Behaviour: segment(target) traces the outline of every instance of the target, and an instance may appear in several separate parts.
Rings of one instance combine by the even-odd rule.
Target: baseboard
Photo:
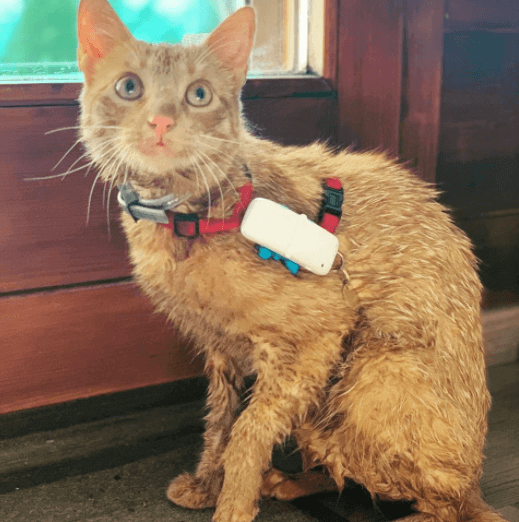
[[[483,311],[482,319],[485,348],[488,366],[510,363],[519,360],[519,305],[509,307],[487,310]]]

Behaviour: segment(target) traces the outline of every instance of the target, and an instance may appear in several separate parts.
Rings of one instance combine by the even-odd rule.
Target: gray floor
[[[181,405],[167,406],[50,431],[32,433],[0,441],[0,521],[35,521],[40,522],[84,521],[210,522],[212,510],[190,511],[174,506],[165,499],[165,487],[176,474],[194,469],[201,448],[202,402],[193,402]],[[487,446],[487,458],[482,486],[487,501],[513,522],[519,521],[519,364],[490,368],[489,377],[494,400]],[[327,495],[293,504],[274,501],[263,501],[257,522],[325,521],[372,522],[385,519],[371,504],[362,491],[358,489],[344,493],[339,502],[336,495]]]

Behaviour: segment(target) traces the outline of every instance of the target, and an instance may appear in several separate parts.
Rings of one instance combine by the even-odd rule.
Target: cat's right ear
[[[87,83],[91,83],[93,78],[96,63],[109,54],[111,50],[132,37],[129,31],[106,0],[81,0],[79,5],[77,25],[78,35],[78,60],[79,68],[84,74]]]

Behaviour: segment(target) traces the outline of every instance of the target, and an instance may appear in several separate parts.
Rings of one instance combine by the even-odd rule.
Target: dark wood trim
[[[0,367],[0,413],[5,413],[104,394],[195,377],[201,374],[202,362],[193,349],[163,317],[154,313],[153,307],[132,282],[113,285],[101,285],[89,288],[78,288],[0,299],[0,343],[3,361]]]
[[[344,146],[353,146],[360,149],[382,148],[394,155],[399,152],[399,133],[402,67],[402,50],[404,14],[402,0],[387,0],[383,2],[366,2],[362,0],[339,0],[338,69],[337,85],[339,109],[339,143]]]
[[[325,21],[324,44],[324,64],[323,77],[328,80],[335,89],[337,88],[338,66],[338,33],[339,35],[340,4],[339,0],[325,0]]]
[[[204,399],[207,391],[207,381],[205,377],[194,377],[192,378],[151,386],[65,402],[47,406],[4,414],[2,418],[0,433],[0,441],[37,432],[50,431],[109,418],[132,414],[154,408],[162,408],[170,406]]]
[[[440,129],[440,108],[442,76],[444,1],[428,2],[421,0],[407,0],[404,34],[404,48],[400,147],[399,156],[410,162],[410,166],[414,167],[422,178],[430,182],[435,181]]]
[[[494,0],[448,0],[446,5],[447,9],[445,18],[444,27],[444,32],[473,31],[481,32],[514,33],[519,33],[519,10],[518,3],[512,0],[501,2]]]
[[[82,83],[39,83],[37,84],[0,84],[0,107],[18,107],[68,105],[78,105],[77,99],[79,96]],[[300,97],[335,97],[334,89],[331,82],[325,79],[308,75],[299,77],[281,78],[260,78],[247,80],[242,93],[242,99]]]
[[[426,2],[422,0],[387,0],[383,2],[371,3],[360,0],[339,0],[337,5],[339,24],[338,34],[337,91],[339,111],[338,133],[340,145],[362,149],[379,149],[410,163],[424,180],[434,182],[437,162],[440,121],[440,101],[441,97],[444,0],[437,2]]]
[[[0,110],[0,159],[3,189],[0,194],[0,242],[3,248],[0,260],[0,293],[18,293],[40,288],[79,284],[124,278],[130,275],[126,244],[119,222],[120,209],[116,200],[116,191],[112,192],[108,211],[101,182],[95,186],[91,198],[89,222],[86,223],[89,194],[96,175],[95,168],[85,177],[88,165],[82,156],[84,151],[80,145],[74,147],[77,137],[78,105],[67,106],[7,107]],[[261,91],[256,91],[257,97],[243,100],[243,112],[259,136],[286,144],[301,145],[319,140],[335,144],[336,138],[337,104],[332,91],[314,90],[315,96],[308,92],[303,96],[285,83],[283,97],[262,97]],[[323,80],[313,84],[317,89],[325,89],[328,84]],[[66,173],[70,168],[73,172],[64,177],[44,178]],[[58,167],[54,168],[69,151]],[[64,129],[59,132],[50,132],[57,129]]]
[[[0,84],[0,107],[55,105],[77,105],[77,100],[82,85],[78,83],[38,83],[36,84]]]

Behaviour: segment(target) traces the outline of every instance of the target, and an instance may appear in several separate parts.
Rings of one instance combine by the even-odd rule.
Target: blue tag
[[[257,245],[258,249],[258,254],[260,258],[266,260],[271,258],[277,261],[277,260],[281,261],[284,266],[295,276],[298,272],[299,268],[298,264],[281,256],[280,254],[276,253],[269,249],[265,247]]]

